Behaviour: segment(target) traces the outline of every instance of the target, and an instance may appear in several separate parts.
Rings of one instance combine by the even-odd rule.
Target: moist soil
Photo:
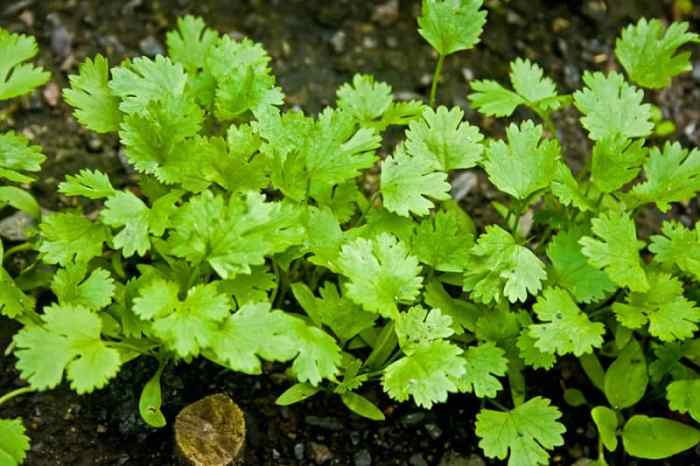
[[[263,43],[272,57],[272,67],[287,95],[287,104],[314,113],[335,100],[335,89],[357,72],[370,73],[391,85],[399,99],[426,96],[436,58],[415,30],[420,1],[392,0],[228,0],[96,1],[79,0],[0,0],[0,27],[37,36],[41,48],[40,63],[54,73],[51,83],[18,103],[5,105],[1,110],[10,111],[10,124],[42,146],[48,158],[33,191],[45,209],[69,208],[75,201],[56,194],[57,183],[83,167],[106,171],[117,187],[132,185],[136,177],[124,163],[116,137],[95,135],[79,127],[59,94],[82,59],[102,52],[113,65],[128,57],[163,53],[165,33],[181,14],[201,15],[211,27],[237,37],[247,36]],[[171,425],[161,430],[150,429],[138,417],[138,398],[141,388],[155,369],[148,360],[128,363],[109,387],[87,396],[77,396],[66,387],[22,397],[2,406],[2,417],[23,417],[32,441],[27,466],[82,466],[105,465],[157,466],[174,464],[172,420],[185,405],[213,393],[228,393],[245,410],[248,427],[247,465],[468,466],[501,463],[483,458],[474,429],[475,415],[483,405],[471,396],[455,396],[429,411],[391,401],[374,385],[362,392],[379,405],[388,419],[378,424],[350,414],[335,397],[321,395],[291,407],[277,407],[273,400],[290,385],[282,366],[266,365],[263,377],[236,374],[202,360],[169,368],[163,375],[164,412]],[[670,0],[551,1],[541,0],[490,0],[488,24],[478,49],[448,57],[438,102],[463,108],[468,118],[494,137],[503,134],[503,124],[476,114],[466,102],[469,80],[487,78],[507,80],[508,63],[518,56],[538,61],[565,93],[580,87],[582,70],[610,70],[616,67],[612,51],[619,28],[641,16],[681,19],[680,9]],[[569,408],[562,397],[563,388],[583,388],[592,406],[605,401],[592,391],[574,360],[563,359],[556,371],[527,373],[529,396],[545,395],[564,410],[565,445],[553,452],[551,464],[582,465],[596,456],[596,433],[589,416],[589,407]],[[700,47],[695,47],[694,71],[674,80],[672,87],[649,97],[678,128],[674,138],[691,147],[700,145]],[[479,173],[454,178],[456,195],[479,224],[497,220],[489,202],[498,196]],[[591,148],[572,111],[558,115],[556,123],[570,162],[575,165]],[[0,360],[0,394],[22,385],[10,356]],[[696,200],[675,207],[670,214],[691,223],[699,216]],[[661,395],[639,406],[640,413],[670,415]],[[641,235],[649,234],[665,217],[651,208],[644,214]],[[0,321],[0,348],[6,347],[15,328],[9,321]],[[665,464],[700,464],[699,452],[691,451]],[[700,6],[682,16],[700,31]],[[614,464],[641,464],[620,454]]]

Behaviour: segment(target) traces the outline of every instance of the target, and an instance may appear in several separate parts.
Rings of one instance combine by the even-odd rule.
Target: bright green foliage
[[[611,193],[621,188],[636,178],[647,155],[647,151],[642,140],[631,141],[620,134],[597,141],[593,148],[591,167],[591,180],[597,189],[605,193]]]
[[[31,182],[33,178],[22,173],[23,171],[36,172],[40,170],[40,166],[46,158],[42,153],[40,147],[35,145],[31,145],[26,137],[11,131],[0,135],[0,178],[4,178],[11,181],[22,183]]]
[[[552,263],[552,268],[550,276],[556,284],[568,290],[578,302],[587,303],[600,300],[615,289],[615,285],[604,271],[599,270],[587,262],[579,242],[584,235],[584,231],[580,227],[567,231],[561,231],[552,239],[547,248],[547,255]]]
[[[700,239],[691,204],[672,209],[658,233],[649,203],[667,212],[672,204],[694,199],[700,189],[700,152],[671,141],[658,148],[660,111],[618,73],[584,73],[585,88],[564,96],[538,65],[524,58],[512,61],[508,88],[490,80],[474,82],[469,98],[473,107],[492,117],[512,116],[521,105],[542,122],[487,121],[489,139],[465,119],[464,110],[433,105],[446,55],[475,46],[487,16],[481,0],[424,0],[419,29],[439,55],[429,101],[396,102],[389,85],[362,74],[337,89],[337,102],[313,115],[283,105],[284,96],[271,70],[271,58],[259,43],[216,33],[199,18],[185,16],[167,36],[168,57],[133,58],[111,69],[101,55],[84,62],[64,93],[77,121],[89,130],[115,133],[134,176],[111,179],[103,172],[82,169],[60,183],[59,211],[47,213],[21,186],[0,186],[0,208],[26,210],[39,227],[26,228],[27,241],[0,246],[0,313],[21,326],[13,345],[19,373],[34,391],[54,387],[65,377],[80,394],[104,386],[126,362],[142,357],[159,361],[140,397],[139,409],[147,425],[162,428],[166,366],[203,358],[232,371],[261,375],[269,362],[284,368],[292,386],[277,399],[285,406],[321,393],[335,395],[354,413],[380,422],[388,412],[381,397],[366,398],[359,392],[378,382],[394,403],[410,400],[427,409],[451,396],[474,397],[507,411],[481,410],[475,427],[486,456],[517,466],[549,464],[548,451],[563,444],[559,410],[541,397],[540,370],[583,370],[564,377],[562,400],[575,407],[601,398],[588,389],[602,391],[608,403],[590,410],[600,435],[598,463],[621,442],[629,455],[656,460],[694,446],[698,430],[671,420],[636,415],[636,404],[666,392],[670,408],[699,421],[695,365],[700,364],[699,322]],[[642,86],[660,86],[687,67],[688,57],[677,48],[698,38],[682,25],[661,26],[654,19],[626,29],[616,51],[630,78]],[[17,131],[0,135],[0,177],[12,183],[29,183],[46,157]],[[43,72],[23,63],[37,53],[33,40],[0,32],[0,92],[32,88],[16,78]],[[21,425],[0,421],[0,464],[10,452],[14,464],[27,448]],[[576,106],[592,142],[574,147],[561,124],[551,113]],[[25,52],[6,55],[8,40]]]
[[[430,343],[416,346],[413,351],[397,361],[391,364],[385,369],[382,383],[385,390],[391,397],[399,401],[405,401],[411,396],[418,406],[429,408],[435,403],[446,401],[448,393],[457,391],[459,378],[464,375],[466,365],[460,348],[444,340],[437,340]]]
[[[501,390],[502,386],[497,376],[504,376],[507,370],[508,361],[505,356],[505,352],[493,343],[489,342],[475,346],[471,346],[465,351],[464,356],[466,363],[466,370],[463,376],[458,380],[458,387],[461,392],[471,392],[480,398],[488,397],[493,398]]]
[[[217,336],[218,324],[224,320],[230,313],[230,303],[227,297],[218,292],[218,284],[214,282],[188,290],[185,300],[181,302],[178,296],[179,289],[175,283],[162,280],[155,280],[142,289],[139,296],[134,299],[133,312],[141,318],[152,322],[151,331],[181,357],[195,356],[204,348],[209,347]]]
[[[700,35],[687,32],[688,24],[684,22],[674,22],[666,29],[659,19],[648,20],[642,17],[636,25],[631,25],[624,29],[621,36],[616,43],[615,54],[627,72],[631,80],[643,87],[660,89],[670,85],[672,77],[692,69],[689,52],[676,53],[678,48],[690,42],[700,43]]]
[[[518,58],[511,63],[510,76],[511,83],[515,92],[509,90],[492,80],[473,81],[470,86],[474,92],[468,96],[472,106],[485,115],[500,117],[510,116],[519,105],[525,105],[537,111],[542,112],[557,110],[562,105],[558,97],[555,83],[549,78],[544,76],[543,70],[537,64]]]
[[[502,412],[485,409],[481,411],[477,417],[476,432],[481,439],[479,445],[488,457],[503,460],[508,457],[508,466],[532,466],[549,463],[547,451],[557,446],[563,445],[562,433],[566,430],[558,420],[561,415],[557,408],[550,405],[549,400],[540,397],[536,397],[508,412]]]
[[[418,18],[419,32],[440,55],[447,55],[471,48],[477,43],[482,32],[486,19],[487,13],[481,9],[484,0],[423,0],[422,9],[422,15]]]
[[[378,82],[370,75],[357,74],[353,77],[352,84],[348,83],[341,86],[337,92],[338,108],[349,113],[358,121],[361,126],[382,130],[391,125],[405,125],[419,117],[424,110],[424,105],[419,101],[399,102],[394,102],[391,86],[383,82]]]
[[[585,115],[581,120],[582,125],[588,130],[590,138],[596,141],[622,136],[628,138],[646,137],[651,134],[654,124],[650,121],[651,115],[651,106],[647,104],[642,104],[643,92],[626,83],[623,76],[614,72],[605,75],[600,72],[585,72],[583,78],[586,88],[574,94],[575,106]]]
[[[405,245],[393,235],[383,234],[371,240],[359,238],[343,246],[337,264],[339,272],[350,279],[346,286],[347,296],[366,310],[388,317],[395,317],[398,310],[397,305],[401,303],[409,304],[414,302],[418,296],[422,285],[421,269],[416,258],[408,254]]]
[[[77,120],[87,128],[99,133],[114,132],[118,130],[121,117],[119,110],[119,101],[113,94],[109,86],[109,71],[107,59],[98,54],[93,61],[88,58],[80,67],[80,74],[68,76],[72,88],[63,90],[63,94],[67,103],[75,108],[74,113]]]
[[[55,213],[46,217],[40,227],[44,239],[39,246],[39,250],[43,255],[43,260],[50,264],[60,264],[65,266],[72,262],[86,262],[101,254],[103,245],[108,240],[108,233],[105,227],[77,214],[65,213]]]
[[[169,55],[176,63],[183,65],[188,72],[197,70],[204,67],[205,60],[210,49],[218,41],[218,34],[213,30],[206,28],[206,25],[201,18],[188,15],[177,20],[177,30],[170,31],[167,35],[167,43]]]
[[[110,197],[116,193],[108,177],[104,174],[96,170],[92,171],[83,168],[78,175],[67,175],[65,181],[59,184],[59,191],[64,194],[70,196],[82,196],[91,199],[98,199]]]
[[[106,307],[111,303],[115,287],[112,279],[107,271],[100,268],[93,270],[88,277],[85,264],[69,264],[66,268],[57,270],[52,280],[51,287],[59,302],[63,306],[83,307],[92,310],[97,310]]]
[[[480,161],[483,150],[481,143],[483,137],[477,128],[463,121],[463,111],[456,107],[449,110],[443,106],[439,106],[436,112],[429,108],[423,111],[421,120],[416,120],[410,123],[409,129],[406,133],[406,152],[415,157],[433,161],[435,169],[445,171],[470,168],[476,165]]]
[[[33,89],[44,84],[49,80],[50,74],[41,68],[25,62],[38,54],[38,48],[34,37],[12,33],[0,27],[0,83],[0,101],[20,96],[29,92]]]
[[[439,210],[433,218],[425,217],[416,229],[415,233],[413,250],[420,261],[436,270],[447,272],[463,272],[469,260],[469,249],[474,245],[474,236],[469,232],[470,226],[467,220],[455,209]]]
[[[513,237],[499,226],[493,225],[487,228],[485,233],[479,237],[477,243],[470,251],[470,257],[465,269],[464,282],[464,290],[470,292],[471,298],[479,302],[488,303],[494,301],[499,302],[503,296],[511,302],[525,301],[528,294],[536,294],[541,288],[541,283],[546,277],[544,265],[529,249],[516,243]]]
[[[560,155],[560,147],[557,141],[548,139],[542,140],[543,128],[529,120],[518,126],[511,124],[506,130],[508,142],[498,141],[492,141],[487,148],[486,160],[484,166],[489,178],[498,189],[518,199],[522,200],[536,192],[549,186],[556,172],[556,165]]]
[[[639,256],[639,252],[644,246],[644,242],[637,239],[635,224],[630,218],[623,214],[611,211],[603,214],[592,220],[592,231],[599,239],[588,236],[582,237],[579,241],[582,247],[583,254],[587,257],[590,264],[607,272],[611,280],[618,285],[628,287],[633,291],[643,292],[649,289],[648,281]]]
[[[682,271],[695,277],[696,281],[700,281],[700,230],[697,223],[694,230],[690,230],[676,222],[670,222],[668,221],[663,223],[662,228],[663,235],[655,235],[651,237],[651,243],[648,249],[655,254],[654,259],[657,262],[669,267],[676,266]]]
[[[28,325],[13,338],[16,344],[17,367],[23,376],[34,387],[38,389],[53,388],[61,382],[65,371],[72,388],[79,393],[86,393],[102,387],[117,373],[121,364],[121,357],[119,351],[110,347],[101,338],[102,322],[99,316],[85,308],[78,306],[53,305],[44,309],[41,325]]]
[[[669,402],[669,407],[674,410],[684,414],[688,413],[696,422],[700,422],[700,379],[693,379],[691,380],[678,380],[670,383],[667,388],[667,398]]]
[[[612,305],[617,318],[622,324],[631,329],[638,329],[649,323],[649,333],[663,341],[681,340],[692,337],[698,327],[700,320],[700,308],[683,296],[683,285],[679,280],[665,273],[651,273],[648,275],[649,281],[649,290],[645,292],[633,292],[627,298],[626,303],[618,302]]]
[[[0,464],[4,466],[17,466],[23,462],[30,447],[30,442],[21,420],[17,419],[12,420],[8,419],[0,419]]]
[[[684,201],[693,197],[700,189],[700,150],[696,149],[691,151],[684,149],[677,143],[666,143],[663,148],[663,152],[657,148],[652,148],[648,159],[644,166],[645,181],[634,186],[629,197],[632,208],[645,203],[655,203],[658,208],[664,212],[669,209],[670,203]]]
[[[263,264],[266,255],[284,251],[290,245],[299,243],[303,231],[298,225],[298,213],[291,205],[274,202],[266,202],[263,195],[250,192],[244,197],[232,196],[228,203],[220,196],[213,195],[209,190],[193,198],[178,210],[173,219],[174,228],[168,241],[172,255],[185,258],[195,266],[205,261],[223,278],[233,277],[240,273],[247,274],[251,272],[251,266]]]
[[[588,317],[578,307],[572,299],[568,292],[559,288],[549,288],[544,291],[533,308],[539,320],[545,323],[534,324],[529,327],[529,333],[535,340],[535,346],[540,350],[546,353],[555,353],[561,355],[572,353],[576,356],[592,352],[593,349],[601,346],[603,342],[604,325],[599,322],[591,322]]]
[[[413,157],[407,154],[404,147],[399,147],[393,155],[385,159],[382,165],[381,182],[381,192],[385,207],[390,211],[406,217],[411,213],[421,216],[426,215],[433,206],[433,200],[445,200],[450,198],[449,192],[450,188],[446,174],[440,171],[436,171],[434,161],[424,157]]]
[[[700,440],[700,430],[670,419],[655,417],[649,417],[645,415],[634,415],[625,424],[622,435],[625,451],[632,456],[646,459],[657,460],[669,457],[694,447]]]

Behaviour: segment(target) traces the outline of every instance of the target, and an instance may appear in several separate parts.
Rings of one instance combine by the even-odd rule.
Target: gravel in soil
[[[94,1],[82,0],[3,0],[0,4],[0,27],[37,36],[41,49],[40,62],[54,73],[52,82],[21,102],[11,115],[16,128],[44,147],[48,160],[33,190],[45,209],[71,206],[75,201],[56,194],[56,187],[65,175],[83,168],[103,169],[119,187],[131,184],[135,176],[121,163],[118,142],[114,136],[97,136],[79,127],[59,94],[82,59],[100,52],[114,64],[130,56],[159,54],[164,50],[164,35],[178,16],[189,13],[203,16],[211,27],[234,36],[248,36],[263,43],[273,58],[272,66],[288,96],[287,103],[313,113],[334,101],[336,88],[357,72],[371,73],[392,85],[396,95],[404,99],[427,95],[435,57],[416,32],[415,18],[420,9],[419,0],[336,1],[278,0],[162,0]],[[493,463],[482,458],[474,431],[474,418],[481,405],[467,396],[457,396],[429,411],[390,401],[374,386],[363,393],[381,406],[388,420],[378,424],[352,415],[333,397],[318,396],[302,404],[282,409],[273,400],[289,385],[282,368],[267,365],[264,377],[249,377],[225,371],[203,360],[169,369],[164,375],[164,412],[170,421],[184,405],[215,392],[229,393],[247,413],[249,465],[344,465],[367,466],[402,465],[477,466]],[[566,93],[580,86],[582,70],[616,68],[612,51],[619,27],[643,15],[673,19],[674,11],[671,0],[568,0],[491,0],[489,4],[489,21],[478,49],[448,58],[439,97],[440,103],[462,107],[468,118],[493,136],[503,134],[503,123],[478,116],[467,104],[468,81],[477,78],[507,80],[508,62],[518,56],[538,61]],[[130,363],[107,389],[79,398],[66,387],[21,398],[3,407],[3,416],[23,416],[33,440],[27,466],[173,465],[172,430],[149,430],[138,416],[138,393],[154,369],[144,361]],[[694,71],[676,80],[671,88],[649,96],[678,127],[677,137],[686,145],[700,145],[700,47],[696,47]],[[566,445],[553,454],[552,464],[585,464],[585,458],[595,457],[595,432],[586,408],[566,409]],[[455,176],[454,184],[462,202],[479,223],[497,220],[489,202],[497,196],[481,173],[468,172]],[[529,381],[539,381],[532,391],[553,398],[557,405],[564,406],[561,387],[586,386],[574,361],[564,361],[560,372],[529,374]],[[581,160],[591,147],[571,111],[556,118],[569,161]],[[0,360],[0,394],[20,384],[11,357]],[[688,222],[697,216],[697,200],[674,208],[673,214]],[[645,212],[646,235],[662,221],[658,211]],[[12,324],[0,320],[0,347],[5,347],[13,330]],[[700,30],[700,7],[696,7],[690,29]],[[688,465],[698,460],[692,451],[681,460]],[[620,457],[616,464],[634,464],[628,458]]]

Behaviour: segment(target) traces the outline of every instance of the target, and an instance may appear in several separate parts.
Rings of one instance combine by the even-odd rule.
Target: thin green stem
[[[6,251],[3,257],[3,262],[16,253],[33,249],[33,244],[29,242],[25,242],[10,248]]]
[[[486,401],[494,406],[500,410],[505,412],[509,412],[510,410],[502,404],[494,399],[487,398]]]
[[[433,78],[432,83],[429,102],[431,107],[433,108],[435,107],[437,91],[438,83],[440,79],[445,58],[445,55],[439,55]]]
[[[12,391],[6,394],[0,398],[0,405],[1,405],[18,396],[28,393],[33,392],[34,388],[27,386],[28,387],[23,387]]]

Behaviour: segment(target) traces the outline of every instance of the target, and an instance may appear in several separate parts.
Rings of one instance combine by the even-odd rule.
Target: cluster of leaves
[[[138,357],[154,357],[159,367],[141,393],[141,415],[152,426],[162,426],[160,375],[167,364],[203,357],[234,371],[260,375],[264,361],[288,362],[293,385],[277,401],[289,405],[324,391],[337,394],[350,410],[379,421],[385,414],[362,393],[365,385],[378,380],[389,397],[428,408],[455,393],[471,393],[491,404],[477,415],[476,431],[485,454],[518,465],[548,464],[548,451],[563,444],[560,410],[538,394],[535,371],[553,368],[563,358],[576,358],[593,387],[585,393],[568,386],[563,398],[578,406],[595,398],[590,414],[600,433],[600,465],[621,440],[629,455],[657,459],[681,452],[700,442],[700,430],[687,423],[630,411],[650,391],[665,394],[670,409],[700,422],[700,339],[694,338],[700,322],[700,230],[670,219],[648,240],[639,239],[635,218],[650,203],[664,212],[700,192],[700,152],[669,142],[659,148],[647,143],[655,127],[644,93],[619,73],[585,72],[583,90],[564,96],[536,63],[519,59],[511,63],[511,89],[489,79],[471,83],[471,107],[493,117],[534,116],[508,126],[504,139],[485,138],[458,108],[395,101],[388,85],[361,74],[338,90],[336,104],[314,117],[280,107],[285,99],[269,68],[270,58],[258,43],[218,35],[197,18],[184,17],[167,37],[168,57],[137,58],[112,68],[101,55],[85,61],[63,94],[84,127],[100,133],[117,133],[129,162],[141,176],[139,185],[116,189],[106,174],[85,170],[65,178],[60,193],[100,202],[99,212],[63,211],[44,216],[32,244],[50,275],[31,267],[13,279],[5,271],[0,312],[25,324],[14,340],[18,370],[34,390],[51,389],[66,379],[79,394],[104,387],[128,361]],[[677,48],[700,39],[681,23],[665,28],[658,20],[642,21],[623,30],[615,52],[632,83],[658,89],[689,67],[687,54]],[[419,32],[439,53],[433,95],[445,56],[476,45],[487,17],[480,0],[424,0]],[[503,216],[500,224],[478,225],[450,195],[449,175],[469,169],[482,171],[502,196],[493,206]],[[574,172],[564,158],[553,113],[574,105],[594,146],[585,167]],[[385,158],[376,154],[388,126],[407,126],[404,140]],[[54,298],[38,310],[32,296],[47,289]],[[364,175],[379,170],[379,187]],[[531,213],[535,223],[529,229],[521,219]]]
[[[0,210],[9,207],[23,211],[35,219],[39,220],[41,213],[39,205],[32,195],[22,186],[33,181],[33,177],[27,173],[37,172],[45,158],[40,147],[31,144],[25,136],[12,131],[0,132],[0,179],[4,183],[0,188]],[[12,33],[0,28],[0,102],[21,96],[46,83],[50,74],[28,62],[38,54],[37,43],[33,37]],[[22,463],[29,448],[29,440],[25,433],[25,429],[20,419],[0,419],[0,464],[11,466]],[[25,309],[34,308],[34,300],[18,288],[7,270],[0,264],[0,315],[18,319]],[[24,389],[20,389],[15,393],[10,393],[0,398],[0,405]],[[0,241],[0,258],[5,257],[4,247]],[[0,112],[0,125],[6,116]]]

